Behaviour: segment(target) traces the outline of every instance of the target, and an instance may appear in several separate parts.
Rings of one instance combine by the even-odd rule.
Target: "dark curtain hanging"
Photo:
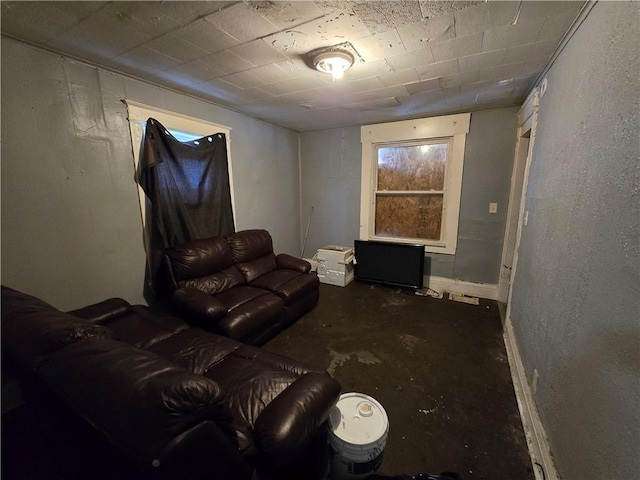
[[[146,194],[147,200],[145,212],[147,263],[147,285],[154,293],[158,270],[163,253],[166,248],[191,240],[232,234],[235,230],[234,225],[229,180],[225,134],[217,133],[192,141],[180,142],[174,137],[155,119],[148,118],[141,151],[136,180]]]

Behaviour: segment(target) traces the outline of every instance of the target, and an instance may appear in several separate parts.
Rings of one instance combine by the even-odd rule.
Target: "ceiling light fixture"
[[[349,69],[354,63],[354,58],[352,54],[344,50],[338,49],[321,52],[314,56],[312,60],[315,69],[323,73],[331,74],[334,80],[342,78],[345,71]]]

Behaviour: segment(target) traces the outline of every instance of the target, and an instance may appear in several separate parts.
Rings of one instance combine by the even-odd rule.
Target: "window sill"
[[[450,255],[455,255],[456,251],[456,245],[448,245],[443,242],[427,242],[417,239],[405,239],[374,236],[373,235],[361,239],[368,240],[395,243],[413,244],[416,245],[423,245],[424,247],[425,253],[434,253]]]

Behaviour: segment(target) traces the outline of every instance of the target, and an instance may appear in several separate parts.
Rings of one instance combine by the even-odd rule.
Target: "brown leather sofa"
[[[120,299],[112,299],[69,313],[61,312],[39,299],[2,286],[2,339],[3,369],[8,365],[27,391],[34,392],[38,401],[60,406],[70,412],[70,422],[85,425],[106,451],[115,451],[133,478],[174,479],[325,479],[329,460],[324,424],[340,393],[340,386],[328,373],[287,358],[191,326],[180,319],[142,306],[133,306]],[[80,470],[77,478],[100,478],[95,473]]]
[[[241,342],[260,346],[317,305],[319,294],[319,280],[307,261],[285,254],[274,255],[271,235],[266,230],[244,230],[225,238],[220,237],[191,241],[166,251],[161,269],[160,281],[161,289],[169,298],[168,303],[174,312],[192,324]]]

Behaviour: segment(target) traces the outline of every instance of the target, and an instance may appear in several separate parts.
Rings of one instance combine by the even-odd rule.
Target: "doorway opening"
[[[535,88],[531,93],[518,113],[518,124],[514,163],[512,174],[510,196],[502,257],[498,287],[498,305],[503,325],[504,326],[509,316],[510,311],[509,307],[513,280],[517,263],[518,248],[523,224],[526,220],[525,208],[528,180],[535,136],[539,98],[539,88]]]

